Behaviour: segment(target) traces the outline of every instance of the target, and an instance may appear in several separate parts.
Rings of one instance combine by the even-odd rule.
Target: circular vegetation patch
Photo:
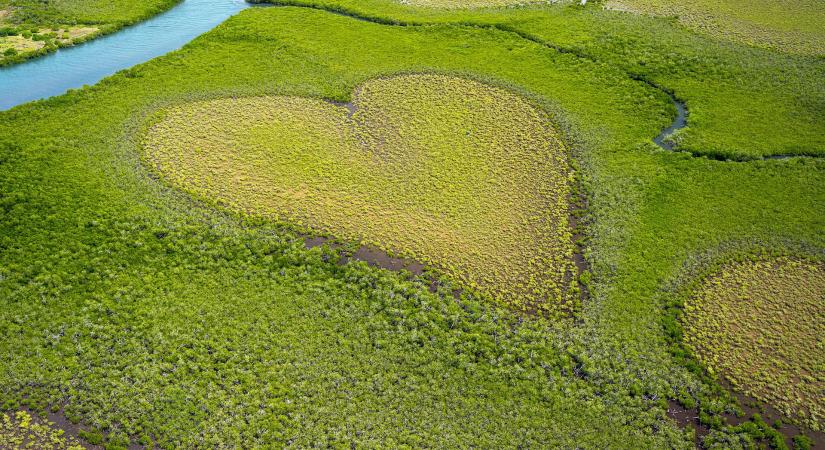
[[[569,225],[569,200],[572,175],[566,150],[545,113],[520,96],[506,90],[467,79],[434,74],[418,74],[376,79],[364,83],[356,92],[352,104],[340,105],[317,99],[290,97],[229,98],[184,104],[164,110],[144,138],[146,157],[169,181],[187,191],[248,214],[264,216],[379,247],[439,267],[467,284],[519,308],[558,311],[577,296],[566,286],[573,273],[571,231]]]
[[[799,419],[815,430],[825,429],[825,264],[786,258],[776,258],[728,265],[715,275],[704,281],[695,297],[686,305],[684,318],[686,344],[711,372],[720,372],[741,392],[772,404],[788,416]]]

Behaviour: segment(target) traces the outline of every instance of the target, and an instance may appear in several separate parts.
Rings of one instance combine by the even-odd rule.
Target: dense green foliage
[[[567,152],[543,113],[515,94],[470,80],[439,75],[418,74],[372,80],[358,87],[350,109],[319,100],[284,97],[270,98],[224,99],[188,104],[164,110],[159,121],[151,126],[145,144],[148,157],[167,179],[198,196],[248,214],[280,219],[339,237],[354,240],[434,265],[463,282],[520,309],[557,313],[562,305],[571,305],[580,296],[563,282],[574,278],[572,234],[568,224],[571,174]]]
[[[691,129],[681,135],[680,145],[696,147],[696,152],[744,155],[822,151],[821,88],[810,75],[822,69],[820,62],[696,38],[657,20],[588,9],[514,10],[511,24],[575,52],[561,52],[507,30],[451,24],[422,27],[386,26],[305,8],[248,9],[181,50],[109,78],[95,86],[0,113],[0,353],[0,391],[5,409],[65,404],[67,415],[121,443],[128,435],[166,448],[271,445],[319,446],[689,448],[692,440],[665,417],[666,397],[696,402],[715,429],[706,442],[747,445],[746,434],[763,430],[724,427],[715,415],[731,407],[726,396],[677,356],[663,322],[664,285],[678,281],[697,254],[724,259],[728,244],[825,247],[825,162],[812,158],[727,163],[660,150],[649,141],[672,119],[673,105],[662,91],[627,75],[648,48],[645,77],[674,90],[691,107]],[[460,73],[523,94],[546,111],[575,155],[581,181],[589,195],[589,238],[584,246],[594,274],[587,282],[591,296],[575,323],[526,318],[467,291],[455,300],[449,279],[433,294],[422,280],[357,264],[336,265],[327,249],[308,250],[290,229],[204,205],[154,177],[140,162],[145,125],[157,112],[193,101],[268,95],[349,101],[355,88],[370,79],[408,72]],[[468,13],[432,13],[432,20],[477,20]],[[478,20],[499,21],[503,15],[479,12]],[[739,115],[722,113],[741,99]],[[810,96],[784,104],[809,87]]]
[[[385,23],[421,24],[432,23],[451,23],[486,26],[514,32],[522,36],[625,71],[627,76],[648,81],[662,87],[687,103],[689,110],[688,127],[673,137],[679,150],[718,158],[751,159],[771,155],[825,155],[825,82],[825,59],[790,55],[719,41],[696,35],[668,21],[605,10],[598,7],[537,7],[508,10],[444,11],[439,9],[406,7],[388,0],[272,0],[272,3],[302,5],[342,12]]]
[[[0,66],[11,64],[47,53],[60,47],[74,45],[148,18],[177,4],[181,0],[0,0]]]
[[[775,0],[729,0],[724,2],[709,0],[608,0],[604,3],[606,8],[663,16],[676,16],[680,23],[696,31],[720,38],[790,52],[815,55],[825,55],[825,8],[820,0],[779,1]]]
[[[82,24],[93,24],[106,25],[117,24],[121,26],[137,22],[166,9],[179,2],[177,0],[28,0],[0,0],[0,8],[9,12],[3,19],[12,23],[25,23],[39,25],[67,24],[71,25]]]
[[[562,100],[579,112],[619,124],[610,133],[649,136],[667,122],[668,100],[654,90],[569,55],[563,55],[504,33],[447,27],[417,30],[376,25],[315,11],[295,9],[255,9],[243,13],[181,51],[118,75],[93,87],[3,113],[0,140],[5,141],[3,171],[3,289],[2,334],[15,338],[2,340],[2,385],[8,408],[24,400],[36,408],[65,401],[68,415],[98,429],[112,428],[116,436],[151,434],[166,448],[221,442],[234,445],[291,441],[297,445],[349,442],[359,443],[506,446],[518,441],[529,446],[616,445],[639,447],[685,445],[681,434],[649,400],[616,393],[595,394],[601,389],[581,379],[588,367],[568,348],[573,330],[542,320],[527,320],[467,294],[457,303],[449,285],[432,295],[425,285],[360,265],[337,266],[286,231],[244,222],[193,203],[150,177],[139,163],[139,137],[145,114],[193,98],[248,94],[283,94],[347,101],[357,84],[383,74],[422,69],[449,71],[464,68],[522,89],[528,86]],[[618,103],[633,91],[640,99],[625,107],[629,116],[613,119],[609,103]]]
[[[5,26],[0,29],[0,53],[2,57],[0,61],[0,66],[17,62],[52,51],[62,46],[74,45],[96,36],[100,31],[97,27],[83,26],[56,26],[52,28],[41,28],[30,25],[19,25],[17,26]]]
[[[821,264],[784,258],[772,260],[750,261],[730,266],[706,280],[686,307],[684,316],[686,345],[712,370],[720,372],[739,390],[766,401],[782,410],[785,415],[800,418],[815,430],[825,429],[825,412],[820,400],[825,397],[825,350],[822,339],[825,334],[825,267]]]
[[[822,316],[821,302],[804,299],[801,304],[796,304],[794,295],[779,294],[777,286],[802,273],[815,276],[825,254],[821,245],[810,246],[803,240],[774,240],[765,246],[745,241],[729,241],[710,251],[695,254],[688,258],[676,277],[662,289],[661,296],[665,305],[664,328],[670,342],[670,350],[676,361],[716,388],[701,393],[695,398],[679,398],[689,408],[698,407],[698,419],[712,430],[703,441],[705,448],[751,448],[767,445],[773,448],[808,448],[811,441],[804,432],[808,427],[804,425],[800,434],[786,424],[807,422],[814,430],[819,427],[809,419],[811,411],[818,411],[818,402],[806,402],[802,399],[792,400],[782,392],[796,388],[796,382],[788,384],[783,380],[783,373],[815,371],[821,350],[811,346],[812,342],[800,342],[800,336],[812,330],[792,330],[793,324],[786,328],[764,313],[752,311],[751,303],[774,308],[784,302],[791,304],[788,309],[804,309],[807,317],[788,317],[789,311],[773,313],[790,321],[805,322],[806,326],[821,326]],[[728,388],[722,387],[716,380],[724,380],[727,386],[735,385],[734,391],[740,399],[735,406],[726,410],[728,416],[741,417],[750,407],[751,419],[736,426],[724,427],[725,419],[719,415],[719,403],[713,399],[733,395]],[[807,279],[799,280],[803,286],[788,286],[787,290],[793,294],[811,297],[811,288],[820,281]],[[701,312],[718,307],[717,314],[742,318],[728,323],[719,322]],[[759,373],[743,374],[743,368],[726,361],[727,357],[740,360],[742,364],[764,369]],[[816,391],[818,374],[806,374],[804,391]],[[717,347],[726,346],[731,353],[720,359]],[[764,272],[765,264],[772,264],[779,274]],[[752,277],[760,268],[767,283]],[[753,340],[739,332],[740,322],[745,334],[753,334]],[[740,297],[729,305],[721,304],[734,297]],[[764,361],[772,360],[775,367],[767,367]],[[748,378],[750,382],[733,381],[731,375],[740,380]],[[800,359],[786,357],[795,352]],[[762,317],[761,324],[750,315]],[[766,400],[773,408],[765,410]],[[822,431],[815,439],[822,442]],[[750,349],[742,349],[741,345],[750,345]],[[761,412],[771,417],[763,419]],[[715,338],[704,339],[712,333]]]

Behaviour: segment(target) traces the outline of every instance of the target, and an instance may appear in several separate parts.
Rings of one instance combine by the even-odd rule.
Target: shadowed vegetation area
[[[687,345],[708,367],[723,374],[738,389],[750,395],[763,399],[782,410],[786,415],[800,418],[814,429],[825,429],[825,412],[821,401],[825,396],[825,289],[825,268],[822,263],[783,258],[768,260],[759,260],[730,265],[705,281],[692,301],[686,305],[684,317]]]
[[[13,414],[0,413],[0,440],[4,449],[13,450],[35,449],[40,450],[83,450],[84,448],[78,440],[65,436],[64,432],[52,423],[43,420],[24,411],[19,411]]]
[[[573,274],[571,233],[568,224],[571,173],[567,153],[544,114],[514,94],[464,79],[433,75],[412,75],[371,80],[358,88],[351,109],[317,100],[294,98],[256,98],[202,102],[167,109],[149,131],[145,146],[149,158],[170,181],[196,194],[246,213],[284,219],[347,239],[356,240],[435,265],[451,275],[518,308],[553,312],[577,298],[577,293],[569,292],[563,280]]]
[[[682,349],[680,325],[663,308],[679,309],[661,288],[677,281],[697,254],[724,260],[733,241],[761,248],[825,248],[825,163],[816,157],[732,162],[664,151],[650,142],[676,115],[670,96],[639,76],[674,90],[691,108],[690,128],[676,136],[681,149],[751,159],[766,154],[822,152],[818,62],[693,36],[662,20],[587,8],[527,8],[504,12],[437,12],[362,1],[372,18],[497,24],[486,28],[449,23],[423,27],[379,24],[303,7],[248,9],[178,51],[63,96],[0,113],[0,357],[0,404],[10,412],[25,406],[40,412],[62,405],[69,420],[79,422],[116,449],[134,441],[163,448],[284,446],[604,448],[692,448],[693,436],[666,416],[669,398],[694,406],[712,429],[702,440],[707,447],[746,448],[757,440],[757,426],[730,427],[719,418],[738,407]],[[274,178],[327,195],[340,188],[380,206],[377,187],[404,198],[382,179],[353,182],[368,167],[364,150],[385,152],[393,164],[416,167],[410,156],[436,156],[448,143],[462,156],[473,131],[489,136],[491,114],[520,132],[495,133],[504,140],[517,136],[555,161],[569,148],[566,162],[539,176],[534,159],[521,160],[529,172],[502,171],[502,187],[528,199],[538,180],[560,180],[573,167],[576,180],[542,189],[580,189],[587,195],[586,232],[578,246],[592,268],[579,278],[590,294],[574,321],[527,316],[491,301],[490,295],[465,286],[458,271],[440,279],[431,293],[429,281],[356,263],[340,265],[330,247],[307,250],[295,227],[301,203],[261,197],[260,214],[243,214],[236,195],[250,180]],[[461,180],[483,170],[485,159],[464,158],[464,165],[445,159],[436,169],[391,174],[406,181],[448,172],[461,199],[486,188],[475,202],[490,202],[491,188]],[[412,199],[464,217],[479,218],[478,210],[455,209],[459,203],[423,191]],[[221,168],[237,151],[249,180],[221,178]],[[192,160],[146,167],[147,156],[190,155]],[[471,124],[470,133],[447,139],[440,131],[448,124]],[[492,148],[480,147],[509,170],[515,163]],[[400,153],[401,146],[432,145],[434,152]],[[362,235],[342,228],[329,230],[358,240]],[[536,136],[549,136],[551,145],[535,147]],[[306,219],[330,219],[306,209]],[[787,83],[770,80],[784,70]],[[356,106],[351,118],[341,102]],[[529,211],[516,203],[505,211]]]
[[[151,17],[175,5],[180,0],[0,0],[0,66],[14,63],[44,54],[60,47],[73,45]]]

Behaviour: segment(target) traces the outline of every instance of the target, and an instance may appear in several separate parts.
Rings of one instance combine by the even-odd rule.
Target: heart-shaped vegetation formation
[[[318,99],[281,96],[211,100],[177,105],[161,112],[143,141],[147,158],[169,181],[189,192],[245,213],[263,216],[370,245],[438,267],[464,283],[518,308],[559,312],[576,295],[566,286],[573,272],[569,203],[572,175],[567,152],[545,113],[526,99],[507,90],[463,78],[431,74],[415,74],[369,80],[358,89],[351,105],[338,105]]]
[[[721,373],[739,390],[775,406],[787,416],[799,419],[816,431],[825,429],[825,315],[825,264],[789,258],[778,258],[729,265],[703,282],[695,297],[686,305],[684,318],[686,344],[710,370]]]

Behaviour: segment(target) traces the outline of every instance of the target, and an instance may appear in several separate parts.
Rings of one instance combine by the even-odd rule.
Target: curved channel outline
[[[318,10],[376,24],[399,26],[417,26],[442,25],[435,22],[416,22],[397,20],[367,15],[341,7],[305,3],[299,0],[250,0],[242,1],[234,0],[239,4],[235,13],[250,6],[264,7],[269,6],[291,6]],[[652,139],[653,143],[663,150],[676,152],[681,151],[676,144],[667,139],[677,131],[686,128],[689,112],[685,102],[677,98],[672,91],[640,75],[616,68],[625,72],[631,79],[647,85],[667,95],[677,110],[677,114],[672,123]],[[159,20],[163,17],[174,14],[175,10],[182,9],[185,1],[159,15],[111,34],[70,48],[4,68],[0,72],[18,70],[22,66],[37,65],[66,53],[103,42]],[[561,53],[571,54],[577,57],[593,62],[599,62],[597,58],[574,49],[566,48],[556,45],[506,24],[489,24],[457,22],[453,25],[497,30],[514,34],[521,38]],[[77,83],[88,84],[88,80],[73,82],[50,80],[53,82],[43,84],[47,90],[28,96],[20,101],[0,102],[0,111],[25,103],[65,93],[68,89],[82,87]],[[685,151],[693,156],[722,161],[745,162],[760,160],[772,160],[796,158],[823,158],[823,156],[798,154],[792,155],[773,155],[737,160],[711,154],[699,154]],[[129,67],[125,65],[120,67],[110,67],[96,75],[95,83],[104,77]],[[129,60],[132,66],[162,55],[162,53],[150,55],[149,59]],[[167,51],[172,51],[187,43],[184,43]]]
[[[665,150],[674,151],[675,144],[667,139],[669,137],[675,132],[686,127],[687,125],[687,115],[688,113],[686,104],[678,99],[672,94],[668,92],[668,94],[677,110],[677,116],[669,127],[666,128],[657,136],[652,140],[656,145]]]
[[[453,23],[429,22],[424,21],[416,22],[392,19],[368,15],[343,7],[305,3],[299,0],[246,0],[252,4],[279,7],[297,7],[317,10],[375,24],[392,26],[415,27],[451,24],[449,25],[496,30],[514,34],[523,39],[564,54],[569,54],[593,62],[600,62],[597,58],[577,50],[563,47],[549,42],[506,24],[488,24],[457,21]],[[812,159],[824,159],[825,155],[807,155],[803,154],[762,156],[741,160],[733,159],[713,154],[699,154],[679,149],[676,144],[669,142],[667,138],[677,131],[686,128],[689,111],[685,102],[679,99],[670,89],[663,87],[657,83],[642,76],[625,70],[610,64],[615,68],[624,72],[631,79],[649,86],[663,93],[669,97],[677,111],[677,115],[669,126],[664,128],[661,133],[652,139],[653,143],[665,151],[687,153],[694,157],[727,162],[748,162],[799,158]]]
[[[180,48],[199,36],[213,29],[228,18],[243,10],[257,5],[241,0],[182,0],[171,8],[140,22],[124,27],[119,30],[73,46],[62,48],[48,54],[0,68],[0,112],[26,103],[64,94],[69,90],[95,84],[101,80],[120,71],[146,62]]]

